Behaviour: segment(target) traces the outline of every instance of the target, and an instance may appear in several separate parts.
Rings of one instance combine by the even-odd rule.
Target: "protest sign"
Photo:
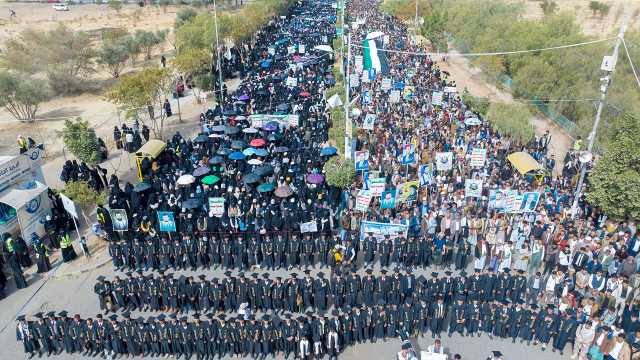
[[[392,90],[390,93],[389,97],[389,101],[392,103],[396,103],[400,102],[400,91],[398,90]]]
[[[522,197],[522,201],[519,208],[519,212],[524,212],[526,213],[531,212],[535,212],[540,198],[540,192],[524,192]]]
[[[381,209],[391,209],[395,207],[396,201],[396,189],[393,189],[389,190],[385,190],[381,195]]]
[[[362,189],[358,194],[356,198],[356,202],[355,209],[359,211],[366,212],[368,209],[372,196],[370,190],[366,190]]]
[[[369,152],[367,151],[356,151],[355,154],[354,158],[355,162],[355,170],[358,171],[363,171],[368,169],[369,167]]]
[[[408,231],[408,226],[403,224],[399,224],[383,223],[367,221],[362,221],[360,229],[360,239],[363,240],[371,234],[379,242],[383,241],[386,235],[393,239],[397,237],[402,237],[406,238]]]
[[[157,211],[157,215],[159,227],[159,231],[170,232],[176,232],[176,225],[174,215],[174,213],[170,211]]]
[[[406,165],[411,164],[415,162],[415,146],[412,144],[403,144],[402,148],[402,152],[398,158],[401,164]]]
[[[381,196],[385,189],[386,183],[386,178],[374,178],[369,180],[369,187],[372,196]]]
[[[453,165],[453,153],[451,152],[438,152],[436,155],[436,169],[439,171],[447,171],[452,169]]]
[[[497,189],[493,189],[489,193],[488,209],[494,209],[499,212],[503,212],[505,208],[506,204],[506,199],[508,195],[508,190]]]
[[[482,189],[483,181],[480,179],[466,179],[465,182],[465,197],[469,197],[480,198],[482,195]]]
[[[429,185],[430,182],[432,177],[432,169],[430,164],[425,164],[427,165],[420,165],[418,170],[418,174],[420,183],[420,186],[424,186]]]
[[[209,210],[212,215],[216,217],[222,217],[224,213],[225,205],[225,199],[222,197],[209,197],[208,201],[209,203]]]
[[[112,221],[112,226],[114,231],[128,231],[128,219],[127,214],[125,209],[110,209],[109,211]]]
[[[418,191],[419,187],[419,181],[415,180],[413,181],[409,181],[398,185],[397,190],[396,203],[413,202],[417,200]]]
[[[297,78],[289,76],[287,79],[286,84],[287,86],[292,87],[296,87],[297,85]]]
[[[381,84],[381,90],[386,91],[390,90],[391,88],[392,80],[389,78],[383,78]]]
[[[471,155],[470,162],[470,166],[473,167],[483,167],[486,159],[486,149],[480,148],[473,148]]]
[[[372,130],[374,129],[374,125],[377,117],[375,114],[367,114],[365,117],[362,127],[362,129],[368,130]]]
[[[437,106],[441,106],[442,104],[443,96],[443,92],[439,91],[435,91],[433,92],[432,93],[432,105]]]
[[[364,104],[366,105],[371,103],[371,94],[369,90],[365,90],[367,91],[362,92],[362,96],[361,100],[362,104]]]
[[[317,232],[317,222],[315,221],[311,221],[309,222],[301,223],[300,226],[300,232],[303,233]]]
[[[354,73],[352,74],[350,74],[349,80],[349,84],[351,88],[354,88],[359,86],[360,84],[360,78],[358,74]]]

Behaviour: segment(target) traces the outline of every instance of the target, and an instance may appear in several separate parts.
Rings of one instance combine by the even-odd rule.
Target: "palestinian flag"
[[[363,53],[364,69],[375,69],[376,73],[388,74],[389,72],[388,60],[386,54],[383,50],[383,44],[382,40],[379,36],[378,38],[365,40],[362,43],[363,49]]]

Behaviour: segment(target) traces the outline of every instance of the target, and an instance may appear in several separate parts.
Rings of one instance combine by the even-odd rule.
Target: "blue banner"
[[[403,224],[380,223],[378,222],[362,221],[361,224],[360,240],[364,240],[366,238],[371,235],[375,237],[378,241],[382,241],[387,234],[391,239],[398,237],[402,237],[406,238],[408,231],[408,226]]]
[[[171,232],[176,232],[176,225],[174,217],[174,213],[169,211],[158,211],[157,214],[159,225],[159,229],[160,231]]]

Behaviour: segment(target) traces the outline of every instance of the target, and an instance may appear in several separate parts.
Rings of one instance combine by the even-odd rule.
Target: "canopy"
[[[0,195],[0,203],[3,203],[15,209],[20,209],[24,205],[32,200],[48,189],[46,185],[41,183],[37,181],[33,181],[28,188],[21,188],[17,187],[11,188]]]
[[[162,140],[156,139],[151,139],[141,147],[136,153],[136,157],[149,158],[155,158],[165,149],[166,145]]]
[[[523,175],[524,175],[532,171],[542,170],[545,168],[537,162],[532,156],[525,152],[517,152],[510,154],[507,158],[516,169]]]

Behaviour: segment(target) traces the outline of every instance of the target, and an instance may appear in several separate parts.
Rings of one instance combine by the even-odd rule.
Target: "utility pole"
[[[415,35],[414,33],[416,43],[417,43],[418,27],[418,16],[419,0],[415,0],[415,16],[414,25]]]
[[[619,30],[613,52],[612,56],[605,56],[601,68],[602,70],[606,71],[606,76],[601,79],[601,93],[594,123],[588,138],[589,141],[586,152],[588,154],[587,161],[581,162],[581,169],[578,183],[575,190],[574,199],[571,210],[571,215],[574,219],[577,214],[579,198],[582,192],[587,169],[587,165],[590,160],[593,147],[596,139],[597,131],[601,118],[601,116],[605,103],[607,92],[613,76],[618,57],[619,48],[623,41],[629,19],[629,8],[625,5],[624,10],[625,16],[622,24]]]
[[[346,98],[344,102],[345,118],[345,158],[350,160],[352,151],[351,147],[352,137],[352,126],[349,114],[350,96],[350,73],[351,51],[351,32],[349,32],[347,36],[348,41],[347,42],[347,64],[345,76],[345,90]]]

